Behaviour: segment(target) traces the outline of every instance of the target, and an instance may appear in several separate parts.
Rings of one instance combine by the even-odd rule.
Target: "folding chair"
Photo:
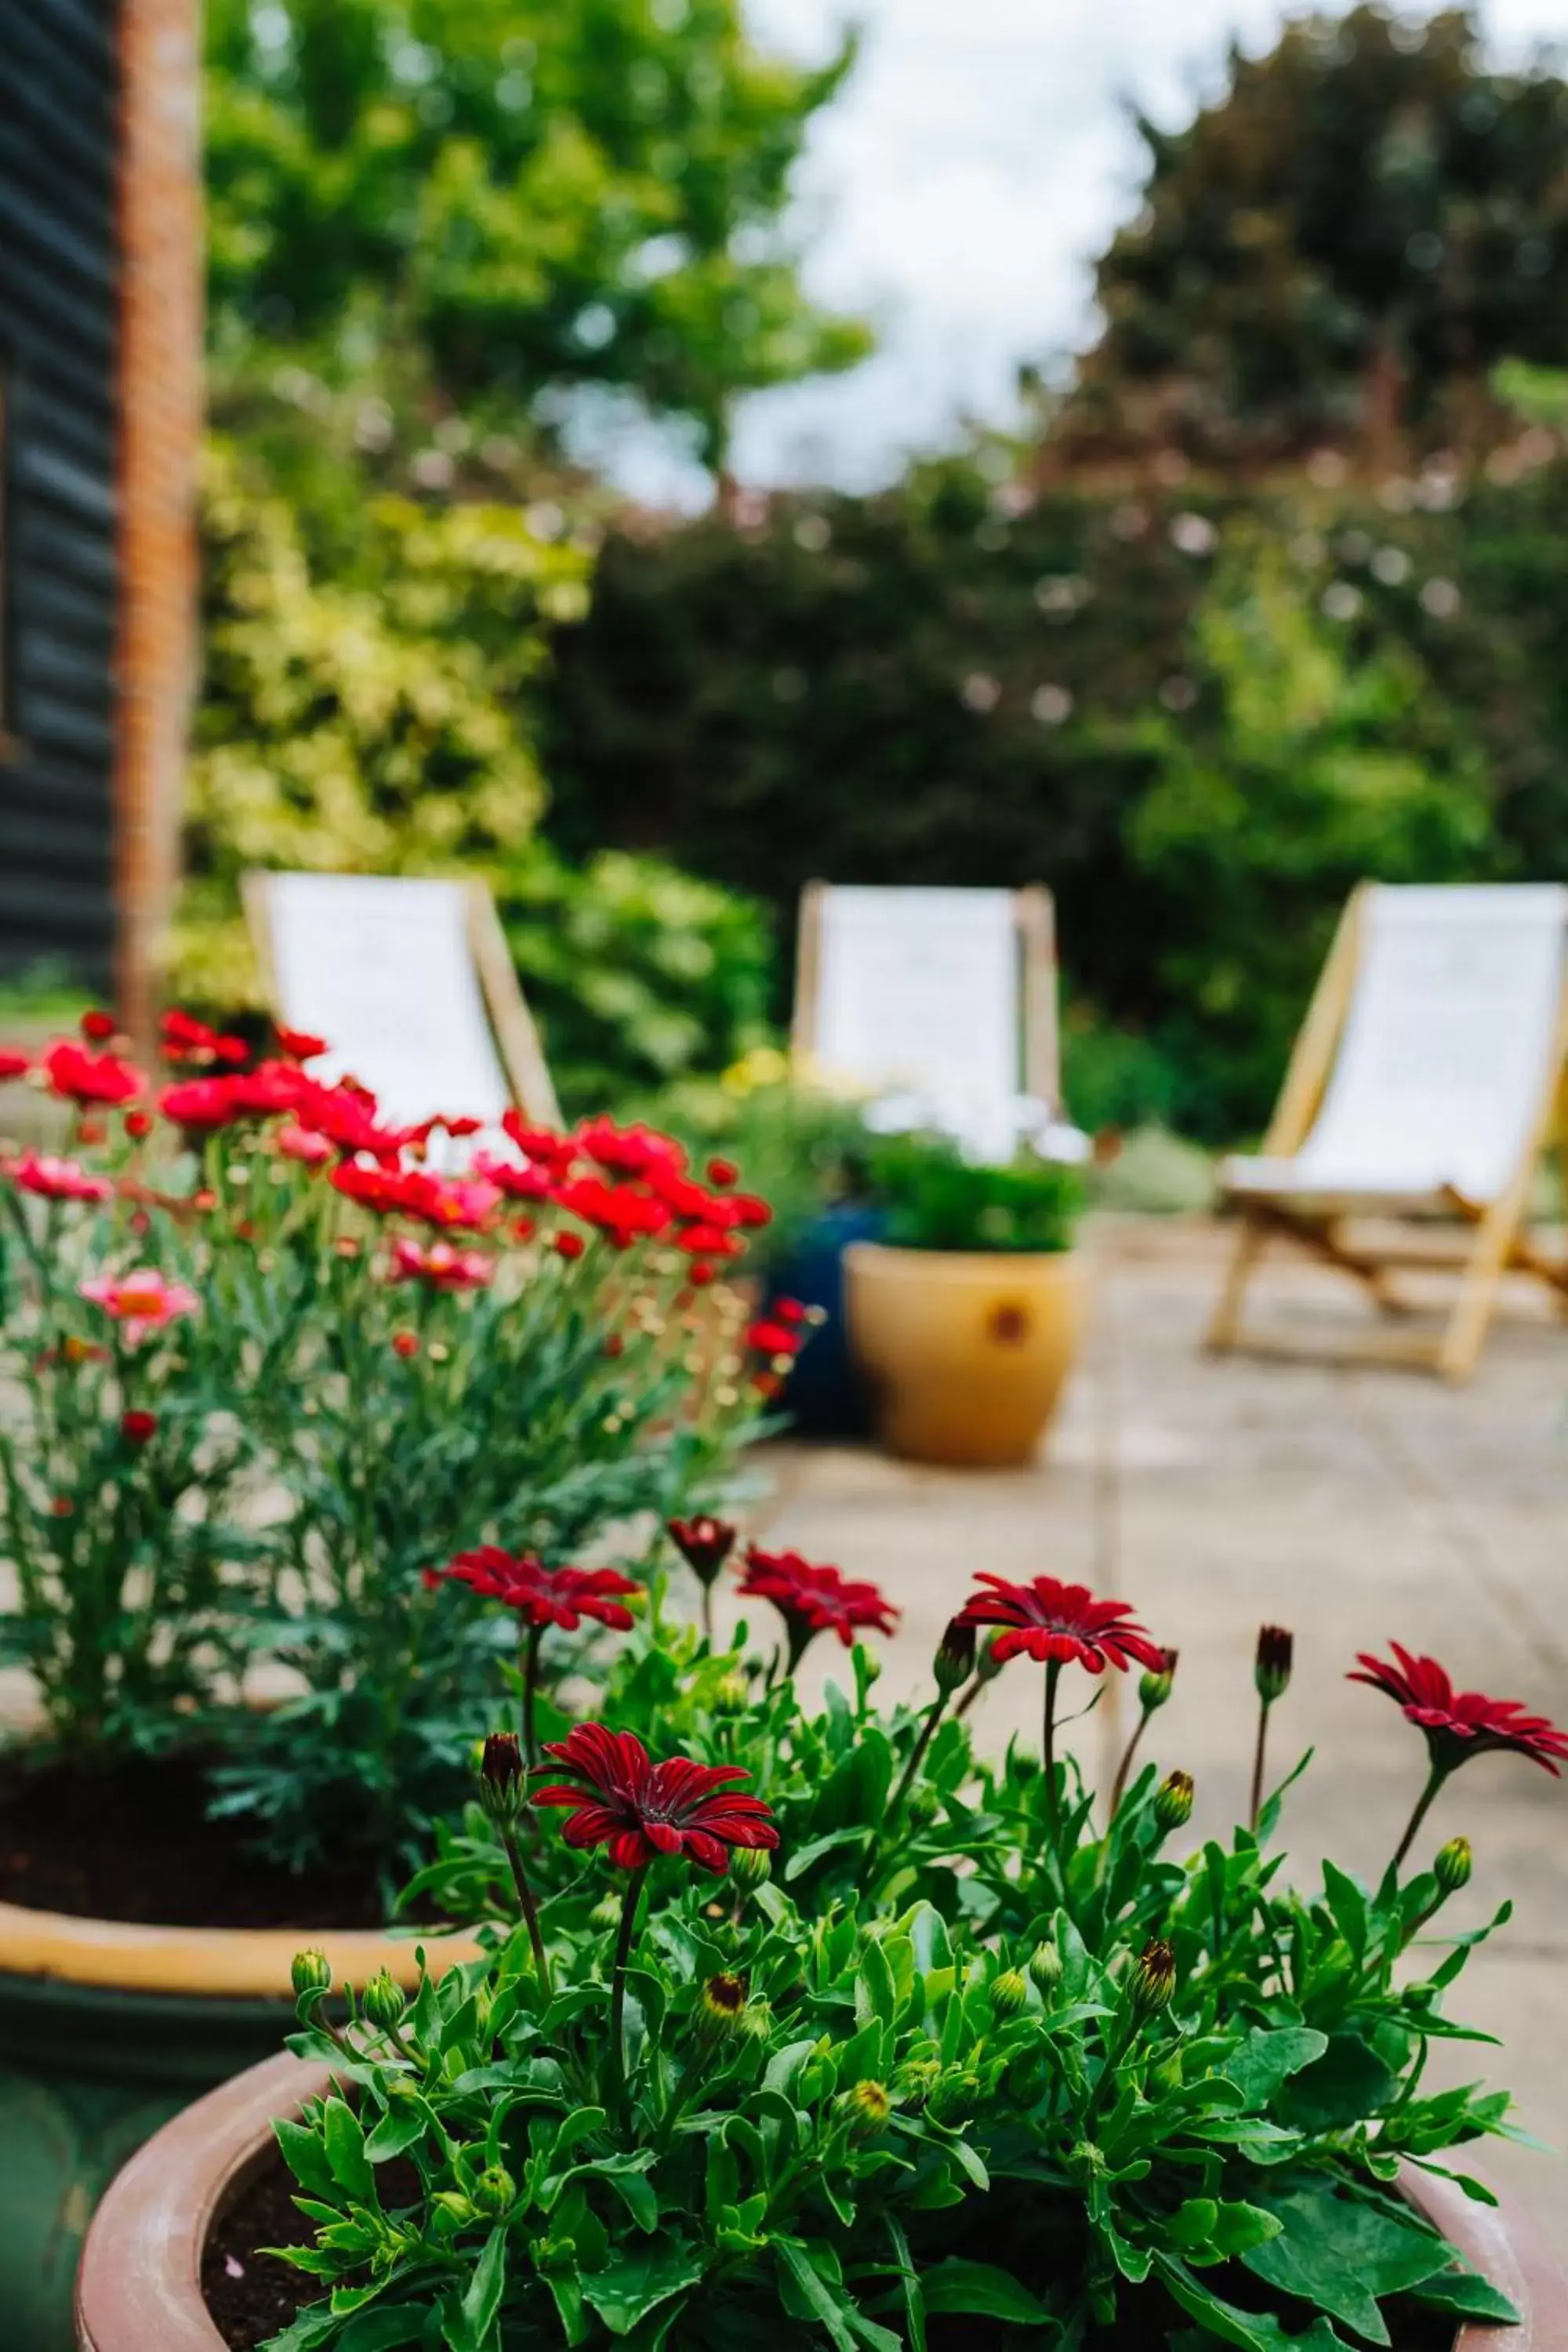
[[[1525,1231],[1531,1181],[1540,1157],[1563,1116],[1564,1060],[1568,1053],[1568,890],[1557,886],[1400,887],[1365,884],[1352,895],[1299,1037],[1260,1157],[1230,1159],[1220,1169],[1220,1194],[1240,1222],[1231,1264],[1207,1339],[1211,1348],[1299,1355],[1300,1347],[1242,1327],[1246,1286],[1269,1241],[1280,1239],[1360,1281],[1385,1313],[1406,1310],[1390,1278],[1392,1269],[1447,1267],[1459,1278],[1451,1307],[1437,1336],[1377,1331],[1334,1352],[1347,1359],[1411,1363],[1461,1381],[1475,1370],[1506,1270],[1527,1271],[1568,1302],[1568,1260],[1541,1250]],[[1468,1230],[1461,1255],[1440,1256],[1413,1236],[1357,1239],[1352,1219],[1431,1220],[1458,1218]]]

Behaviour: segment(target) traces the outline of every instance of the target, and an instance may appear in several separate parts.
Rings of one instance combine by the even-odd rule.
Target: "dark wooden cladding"
[[[0,398],[4,411],[4,469],[0,508],[0,975],[15,975],[47,961],[68,963],[90,988],[106,991],[111,979],[115,934],[113,780],[117,498],[116,369],[120,329],[117,284],[118,0],[0,0]]]

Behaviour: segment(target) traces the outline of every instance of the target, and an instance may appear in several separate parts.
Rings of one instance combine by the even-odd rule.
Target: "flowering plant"
[[[201,1745],[219,1807],[284,1864],[356,1853],[395,1884],[429,1820],[460,1792],[463,1757],[510,1680],[537,1673],[541,1643],[628,1624],[659,1519],[721,1497],[739,1447],[763,1420],[798,1330],[752,1332],[730,1276],[769,1212],[731,1171],[699,1182],[669,1138],[599,1118],[554,1135],[508,1114],[502,1136],[455,1117],[412,1129],[390,1123],[363,1087],[314,1076],[322,1041],[284,1030],[268,1053],[176,1012],[164,1019],[163,1082],[138,1068],[95,1026],[41,1056],[35,1081],[72,1108],[68,1153],[0,1158],[0,1478],[17,1603],[0,1624],[10,1654],[35,1666],[58,1747]],[[241,1704],[247,1668],[259,1660],[270,1677],[263,1712]]]
[[[870,1200],[887,1212],[887,1240],[899,1246],[951,1252],[1056,1253],[1070,1249],[1082,1194],[1082,1178],[1076,1168],[1040,1157],[1025,1146],[1005,1166],[973,1166],[951,1139],[937,1134],[912,1132],[881,1139],[869,1151],[868,1187]]]
[[[1005,2340],[1057,2347],[1237,2346],[1254,2352],[1431,2341],[1423,2326],[1512,2317],[1507,2300],[1456,2255],[1408,2193],[1429,2172],[1490,2193],[1437,2159],[1461,2143],[1508,2129],[1506,2094],[1422,2088],[1433,2043],[1474,2037],[1444,2015],[1444,1995],[1487,1927],[1445,1936],[1436,1923],[1470,1877],[1468,1846],[1451,1837],[1424,1868],[1363,1887],[1329,1863],[1317,1893],[1287,1886],[1273,1843],[1288,1780],[1232,1837],[1181,1860],[1171,1848],[1193,1812],[1192,1778],[1146,1764],[1101,1809],[1072,1761],[1050,1752],[1060,1675],[1142,1672],[1137,1738],[1173,1698],[1176,1666],[1126,1608],[1044,1578],[1020,1587],[989,1577],[942,1641],[927,1706],[877,1713],[874,1662],[857,1646],[853,1689],[804,1717],[787,1677],[687,1635],[666,1643],[659,1726],[627,1727],[648,1699],[648,1655],[617,1664],[601,1722],[577,1725],[531,1776],[514,1734],[487,1743],[469,1843],[488,1822],[507,1858],[488,1884],[490,1957],[424,1979],[412,2005],[385,1979],[336,1997],[320,1955],[300,1955],[299,2053],[331,2064],[335,2088],[279,2135],[300,2189],[300,2310],[272,2352],[441,2343],[482,2352],[617,2341],[725,2352],[746,2342],[892,2352]],[[1422,1727],[1451,1769],[1480,1750],[1479,1723],[1552,1770],[1564,1737],[1505,1703],[1456,1695],[1403,1661]],[[989,1765],[972,1749],[966,1718],[997,1672],[1044,1669],[1046,1744]],[[1286,1697],[1289,1659],[1266,1628],[1257,1681],[1265,1712]]]

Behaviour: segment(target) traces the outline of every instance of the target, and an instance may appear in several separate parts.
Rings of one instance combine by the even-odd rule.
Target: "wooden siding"
[[[16,974],[47,959],[64,961],[93,989],[109,988],[114,962],[114,677],[117,614],[118,118],[117,0],[0,0],[0,389],[4,397],[5,477],[0,518],[5,632],[0,743],[0,974]]]

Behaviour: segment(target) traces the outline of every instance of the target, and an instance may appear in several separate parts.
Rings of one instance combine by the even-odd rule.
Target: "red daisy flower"
[[[275,1029],[279,1050],[292,1060],[302,1063],[317,1058],[327,1051],[326,1041],[318,1035],[288,1027],[280,1024]]]
[[[459,1581],[479,1595],[499,1601],[537,1627],[552,1625],[574,1632],[585,1616],[616,1630],[627,1631],[635,1622],[620,1598],[641,1591],[637,1582],[611,1569],[584,1570],[570,1566],[549,1568],[534,1554],[511,1555],[489,1544],[457,1556],[445,1569],[429,1572],[426,1581]]]
[[[706,1586],[712,1582],[734,1545],[737,1531],[734,1526],[710,1514],[700,1514],[689,1519],[671,1518],[666,1522],[667,1532],[689,1567]]]
[[[595,1723],[575,1726],[566,1739],[544,1748],[568,1777],[535,1791],[534,1804],[572,1808],[563,1831],[567,1843],[578,1848],[605,1844],[610,1862],[626,1870],[640,1870],[664,1855],[683,1855],[715,1876],[726,1873],[731,1848],[774,1848],[779,1835],[768,1806],[732,1786],[752,1777],[736,1766],[707,1766],[680,1756],[653,1764],[639,1739]]]
[[[1527,1713],[1519,1702],[1493,1698],[1479,1692],[1456,1692],[1447,1673],[1431,1657],[1413,1655],[1396,1643],[1391,1644],[1397,1664],[1358,1653],[1358,1668],[1346,1677],[1378,1689],[1394,1699],[1409,1720],[1424,1731],[1434,1771],[1446,1775],[1474,1756],[1496,1749],[1521,1754],[1556,1776],[1559,1759],[1568,1758],[1568,1735],[1543,1717]]]
[[[817,1633],[832,1630],[846,1647],[852,1645],[857,1631],[870,1629],[888,1636],[895,1631],[898,1614],[877,1586],[868,1581],[846,1579],[837,1566],[811,1564],[795,1551],[769,1553],[753,1545],[748,1548],[739,1594],[770,1601],[784,1619],[789,1641],[788,1663],[792,1672],[810,1640]]]
[[[30,1055],[23,1049],[0,1046],[0,1081],[7,1081],[24,1076],[33,1067]]]
[[[999,1664],[1021,1652],[1044,1664],[1078,1662],[1098,1675],[1108,1664],[1123,1672],[1131,1662],[1158,1672],[1165,1654],[1130,1614],[1126,1602],[1096,1600],[1087,1586],[1067,1584],[1045,1575],[1022,1585],[990,1572],[980,1572],[976,1581],[994,1589],[972,1596],[955,1621],[963,1625],[996,1625],[1006,1629],[994,1640],[993,1654]]]
[[[55,1044],[43,1057],[42,1066],[54,1094],[79,1103],[118,1105],[134,1099],[144,1091],[146,1081],[141,1069],[110,1053],[95,1054],[69,1040]]]

